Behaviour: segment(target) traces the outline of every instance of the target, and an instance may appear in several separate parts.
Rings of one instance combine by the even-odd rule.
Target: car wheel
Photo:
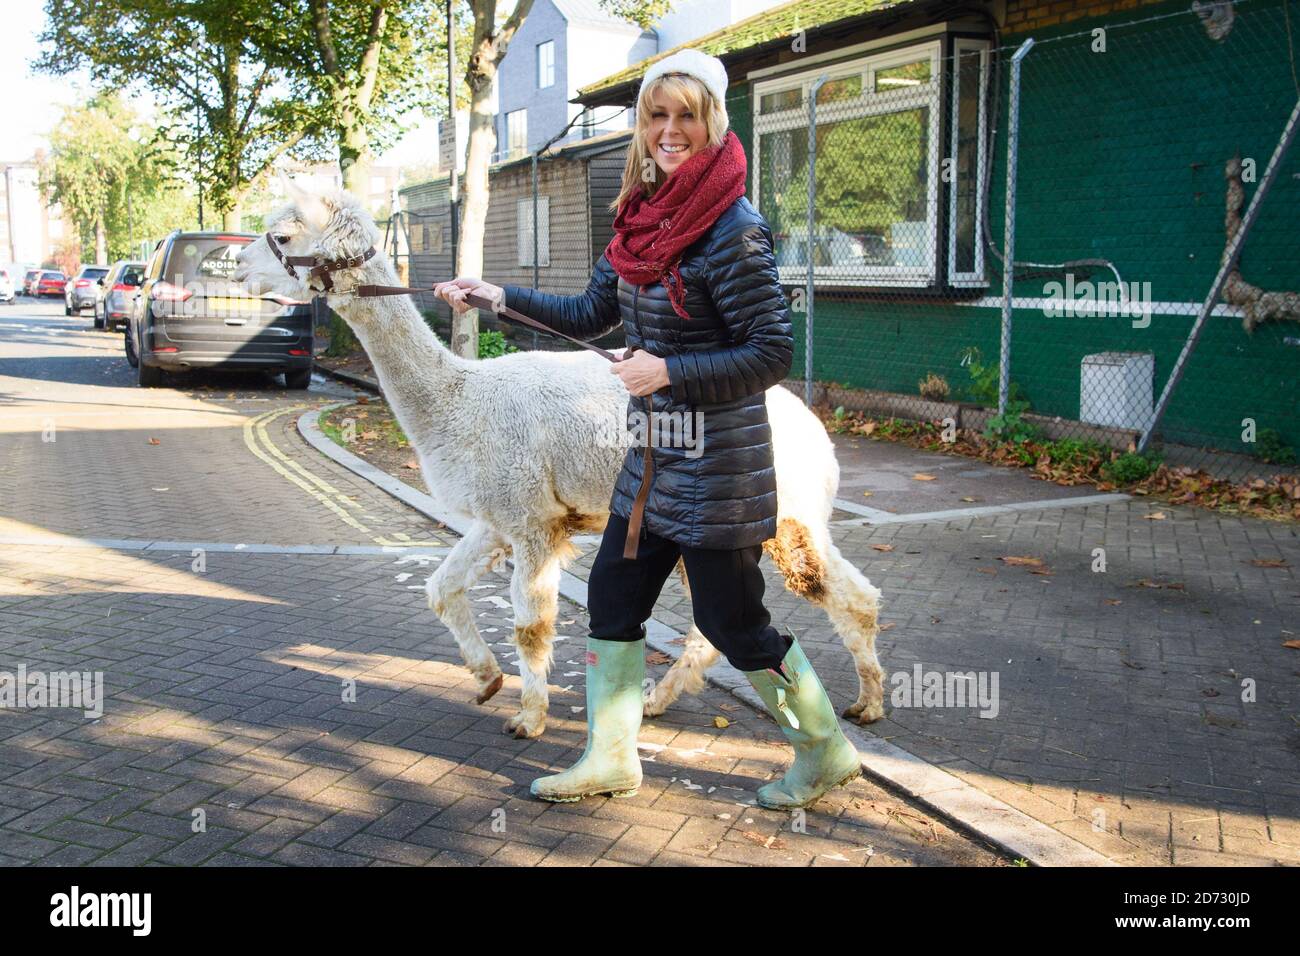
[[[132,367],[138,367],[138,357],[135,352],[134,345],[129,324],[124,328],[125,350],[126,357],[128,364]]]
[[[296,390],[303,390],[309,387],[311,380],[312,368],[306,368],[287,371],[284,373],[286,388]]]

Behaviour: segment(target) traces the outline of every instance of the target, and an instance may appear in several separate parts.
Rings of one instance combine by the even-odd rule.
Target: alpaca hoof
[[[876,722],[884,716],[883,703],[869,704],[856,702],[843,711],[843,717],[854,720],[860,725],[864,726]]]
[[[660,716],[666,711],[667,705],[660,701],[657,694],[653,694],[644,700],[643,705],[643,717],[648,717],[652,718]]]
[[[517,714],[504,721],[503,732],[519,739],[527,739],[540,737],[544,730],[544,723],[540,722],[531,726],[523,714]]]
[[[483,704],[493,697],[503,687],[503,674],[498,673],[492,681],[481,689],[476,697],[476,704]]]

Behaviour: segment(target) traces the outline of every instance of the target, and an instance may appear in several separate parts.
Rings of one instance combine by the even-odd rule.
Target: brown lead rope
[[[650,449],[650,429],[646,428],[646,443],[643,449],[643,477],[635,498],[628,522],[628,529],[623,555],[625,559],[634,560],[637,555],[639,537],[650,486],[654,472],[653,459]],[[500,315],[540,331],[563,338],[598,354],[612,362],[619,362],[619,358],[607,350],[565,334],[504,305],[498,307],[489,299],[468,293],[464,300],[472,307]],[[358,297],[375,297],[432,292],[430,288],[421,288],[368,285],[361,285],[356,288],[355,293]]]

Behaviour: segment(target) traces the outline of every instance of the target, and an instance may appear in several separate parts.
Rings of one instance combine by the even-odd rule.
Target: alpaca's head
[[[322,260],[338,260],[360,255],[380,240],[372,217],[352,194],[337,190],[321,192],[301,186],[282,174],[281,178],[290,201],[267,217],[267,231],[284,256],[315,256]],[[321,291],[320,279],[307,283],[308,266],[295,267],[295,279],[270,249],[266,235],[244,247],[238,256],[234,279],[255,294],[273,292],[296,298],[307,298]],[[348,269],[332,274],[337,289],[346,290],[358,283],[359,269]]]

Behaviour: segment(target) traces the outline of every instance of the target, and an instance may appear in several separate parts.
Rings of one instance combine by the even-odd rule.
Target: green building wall
[[[1102,350],[1153,353],[1156,396],[1167,378],[1219,265],[1225,244],[1225,162],[1236,153],[1254,159],[1260,178],[1297,96],[1289,64],[1285,20],[1280,2],[1239,3],[1235,27],[1222,42],[1213,41],[1182,2],[1033,32],[1037,44],[1023,67],[1016,249],[1017,262],[1055,263],[1084,258],[1110,259],[1126,282],[1148,282],[1154,303],[1193,303],[1181,314],[1153,314],[1147,328],[1135,328],[1131,317],[1051,317],[1038,307],[1013,310],[1012,376],[1039,414],[1078,419],[1081,359]],[[960,362],[965,348],[975,345],[988,363],[997,361],[1000,309],[942,300],[922,301],[903,290],[878,295],[818,287],[815,302],[814,372],[817,380],[916,395],[918,381],[931,371],[945,376],[959,399],[971,378]],[[1300,448],[1300,323],[1268,322],[1248,334],[1236,316],[1211,316],[1160,429],[1164,440],[1249,453],[1241,438],[1243,418],[1278,430],[1286,443]],[[1298,144],[1283,167],[1243,252],[1242,273],[1247,281],[1272,291],[1300,290],[1300,149]],[[1004,58],[998,133],[988,202],[991,233],[1000,251],[1003,237],[1008,61]],[[752,156],[751,100],[745,85],[736,85],[728,104],[733,127]],[[1022,272],[1013,295],[1037,300],[1061,271]],[[1002,295],[998,261],[987,254],[988,298]],[[804,315],[796,313],[796,378],[804,367]],[[1075,268],[1076,280],[1111,281],[1110,270]],[[1106,52],[1094,52],[1092,29],[1105,26]],[[1014,49],[1024,36],[1003,35],[1003,46]],[[1124,20],[1152,21],[1129,28]]]

